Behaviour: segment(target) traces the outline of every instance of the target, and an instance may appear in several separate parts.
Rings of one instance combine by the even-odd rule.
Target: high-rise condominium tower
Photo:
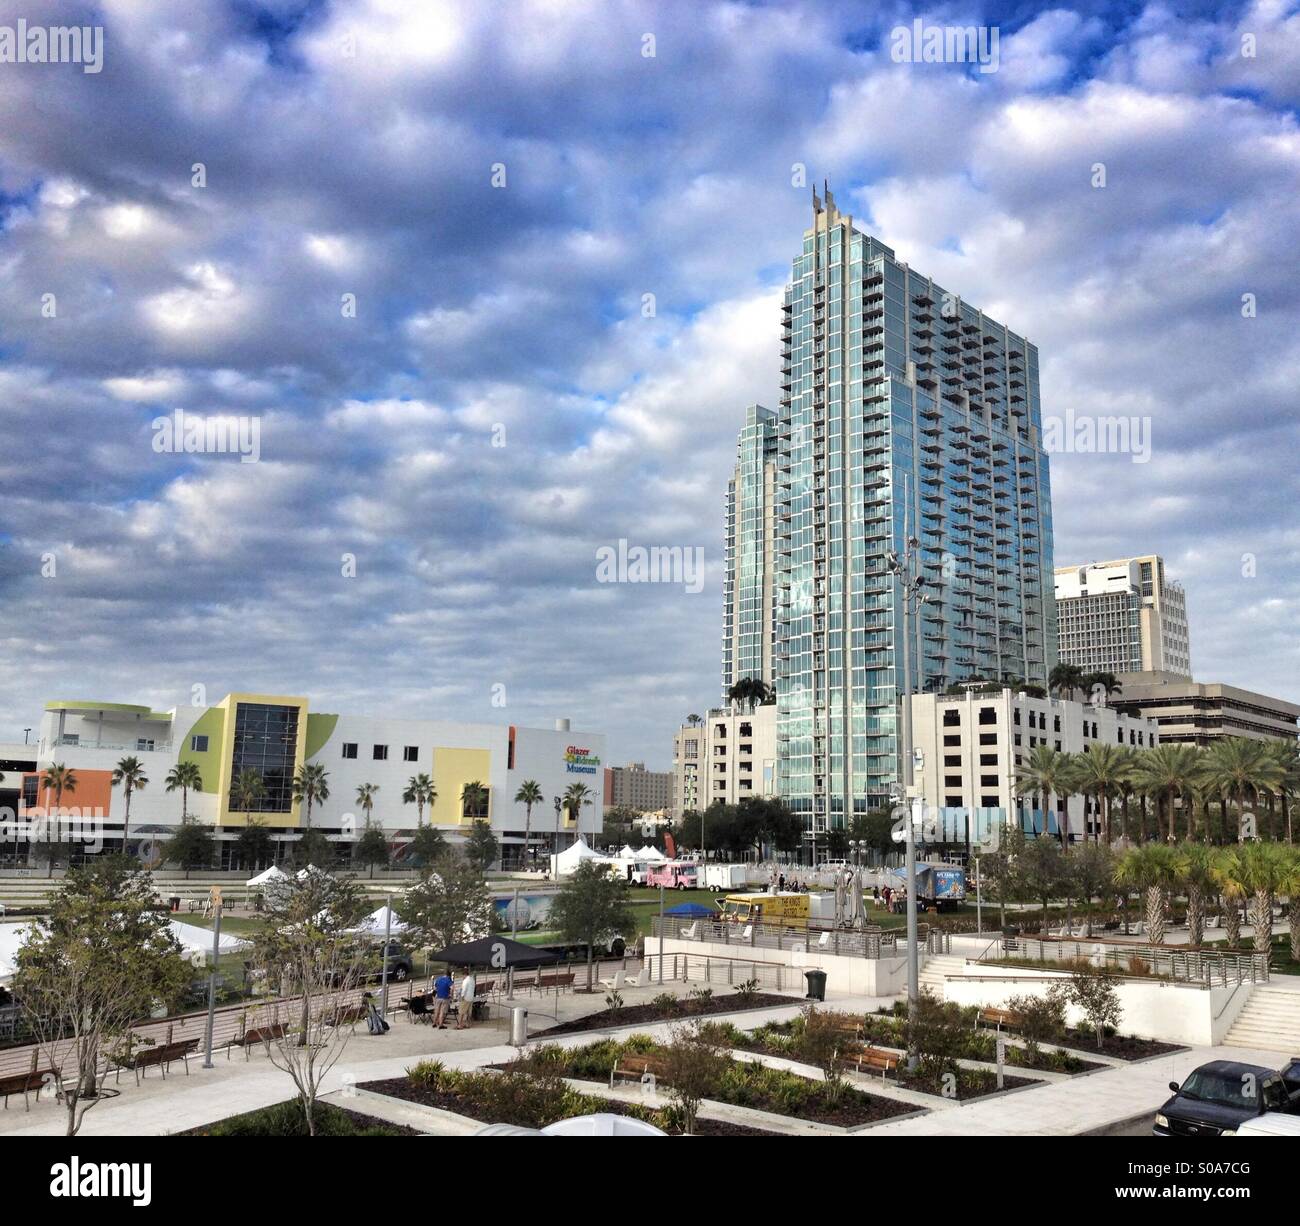
[[[1011,678],[1044,684],[1057,655],[1048,459],[1042,445],[1037,351],[1025,339],[897,260],[891,249],[855,228],[828,192],[818,200],[784,299],[782,396],[777,425],[776,551],[777,599],[775,640],[780,792],[816,833],[887,803],[898,774],[897,728],[903,620],[887,557],[915,535],[925,565],[929,597],[912,623],[912,683],[915,691],[939,690],[967,678]],[[943,771],[943,762],[925,762],[925,771]]]
[[[1183,587],[1167,577],[1162,557],[1150,555],[1054,570],[1055,595],[1059,625],[1059,656],[1062,662],[1078,665],[1088,671],[1121,673],[1164,672],[1191,678],[1189,632]]]
[[[741,679],[753,678],[774,686],[774,642],[776,597],[775,544],[778,440],[776,414],[756,404],[746,409],[745,423],[738,440],[736,468],[728,485],[726,503],[726,571],[724,581],[724,622],[722,656],[722,693],[725,706],[729,687]]]

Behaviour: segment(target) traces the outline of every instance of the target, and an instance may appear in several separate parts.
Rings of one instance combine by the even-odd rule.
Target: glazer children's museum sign
[[[570,773],[587,774],[595,774],[600,764],[600,759],[587,748],[571,745],[566,748],[565,755],[566,771]]]

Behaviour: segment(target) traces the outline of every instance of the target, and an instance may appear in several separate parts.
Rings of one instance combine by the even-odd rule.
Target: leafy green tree
[[[252,965],[254,974],[273,991],[262,1005],[263,1026],[271,1029],[263,1044],[272,1065],[291,1076],[310,1136],[315,1134],[315,1109],[321,1084],[342,1055],[353,1028],[338,1023],[340,1012],[351,1005],[350,993],[366,959],[365,945],[353,935],[368,905],[351,877],[337,877],[321,872],[292,879],[267,895],[263,919],[252,935]]]
[[[206,870],[211,868],[216,852],[216,842],[211,828],[192,819],[185,819],[165,845],[162,855],[165,861],[176,864],[184,870],[187,878],[192,870]]]
[[[417,830],[422,828],[424,807],[432,805],[436,800],[438,792],[429,773],[419,773],[410,777],[401,798],[404,804],[414,803],[417,807]]]
[[[301,868],[312,866],[325,870],[332,870],[338,861],[338,853],[334,844],[317,827],[305,830],[294,846],[294,862]]]
[[[192,761],[182,761],[173,766],[165,778],[165,789],[169,794],[179,789],[182,793],[182,825],[188,817],[188,795],[190,791],[202,792],[202,776],[198,764]]]
[[[126,756],[119,760],[111,773],[111,782],[113,786],[122,786],[125,804],[122,849],[125,854],[129,833],[131,800],[134,792],[145,790],[149,781],[145,773],[141,762],[136,756]]]
[[[270,859],[273,848],[273,838],[263,822],[255,818],[249,818],[236,836],[236,846],[241,864],[247,869],[258,870]]]
[[[1025,897],[1042,903],[1042,923],[1045,930],[1048,925],[1049,905],[1052,899],[1062,897],[1068,886],[1065,855],[1059,842],[1045,836],[1026,841],[1018,856],[1017,877]]]
[[[305,806],[305,828],[311,829],[312,811],[315,804],[323,802],[329,798],[328,772],[321,763],[304,763],[295,773],[292,783],[293,795],[294,799]]]
[[[671,1028],[669,1041],[661,1050],[667,1094],[681,1116],[683,1133],[693,1135],[702,1102],[716,1090],[731,1062],[724,1045],[715,1030],[699,1019]]]
[[[482,872],[462,857],[447,852],[431,866],[422,870],[417,882],[408,889],[402,903],[402,917],[414,942],[422,947],[437,951],[451,945],[488,935],[492,929],[492,918],[495,908]]]
[[[474,821],[464,843],[464,855],[481,873],[485,873],[490,866],[498,859],[500,852],[499,844],[486,820],[479,819]]]
[[[552,900],[550,919],[565,941],[587,944],[587,991],[592,991],[593,952],[596,943],[610,933],[629,933],[636,927],[628,905],[628,886],[622,878],[614,876],[603,866],[589,860],[580,862],[576,871],[560,888]]]
[[[1091,917],[1089,911],[1093,899],[1105,894],[1113,888],[1116,858],[1107,844],[1094,842],[1077,845],[1064,854],[1065,877],[1068,884],[1068,892],[1084,902],[1086,931],[1091,935]]]
[[[375,866],[381,864],[387,867],[391,855],[389,843],[381,827],[371,825],[367,825],[353,847],[353,858],[358,863],[370,868],[369,876],[373,879]]]
[[[168,915],[157,909],[152,879],[122,856],[101,856],[85,866],[71,869],[50,901],[48,918],[33,928],[16,955],[14,994],[39,1045],[44,1066],[61,1070],[54,1089],[66,1114],[66,1136],[76,1135],[87,1110],[101,1100],[101,1090],[109,1069],[108,1057],[115,1044],[126,1039],[133,1023],[149,1016],[157,1004],[174,1008],[190,979],[190,969],[170,932]]]
[[[1071,976],[1065,991],[1066,999],[1080,1009],[1087,1021],[1095,1030],[1099,1050],[1103,1049],[1105,1029],[1118,1027],[1122,1018],[1122,1008],[1113,976],[1103,968],[1082,967],[1076,970]]]
[[[447,843],[441,831],[433,825],[426,827],[420,826],[410,841],[408,855],[416,860],[421,867],[430,866],[447,852]]]

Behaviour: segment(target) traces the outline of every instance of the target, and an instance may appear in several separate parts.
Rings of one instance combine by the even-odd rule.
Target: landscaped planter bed
[[[183,1132],[182,1136],[236,1136],[283,1137],[308,1135],[301,1108],[295,1100],[288,1100],[274,1106],[225,1118],[215,1123]],[[317,1136],[420,1136],[416,1130],[370,1117],[362,1113],[319,1101],[313,1112]]]
[[[550,1077],[512,1070],[463,1073],[446,1070],[429,1061],[404,1077],[364,1083],[358,1088],[406,1101],[451,1112],[486,1124],[503,1123],[538,1129],[567,1118],[595,1113],[616,1114],[646,1121],[670,1133],[681,1133],[674,1108],[653,1109],[596,1095],[583,1094]],[[715,1136],[769,1136],[769,1132],[721,1121],[697,1119],[694,1135]]]
[[[728,1060],[717,1085],[705,1096],[715,1102],[838,1127],[856,1127],[915,1112],[917,1107],[844,1086],[836,1097],[826,1083],[757,1063]],[[608,1039],[575,1049],[546,1044],[533,1049],[513,1067],[530,1069],[537,1073],[608,1084],[612,1068],[622,1056],[653,1055],[661,1046],[648,1036],[634,1035],[624,1042]]]
[[[672,998],[672,1005],[665,1000],[604,1010],[545,1029],[546,1036],[580,1033],[630,1025],[641,1025],[666,1021],[681,1021],[703,1016],[743,1011],[749,1009],[789,1006],[800,1002],[795,998],[768,994],[732,992],[725,996],[713,994]]]
[[[1188,1050],[1186,1046],[1153,1040],[1107,1033],[1103,1048],[1098,1049],[1094,1031],[1070,1030],[1055,1042],[1059,1045],[1083,1052],[1090,1052],[1125,1061],[1136,1061]]]

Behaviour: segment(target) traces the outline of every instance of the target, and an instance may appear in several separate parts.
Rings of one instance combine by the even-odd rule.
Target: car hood
[[[1186,1098],[1181,1095],[1173,1095],[1160,1109],[1160,1113],[1172,1121],[1176,1119],[1196,1125],[1203,1125],[1219,1130],[1234,1128],[1245,1120],[1254,1117],[1259,1113],[1252,1109],[1232,1108],[1212,1103]]]

